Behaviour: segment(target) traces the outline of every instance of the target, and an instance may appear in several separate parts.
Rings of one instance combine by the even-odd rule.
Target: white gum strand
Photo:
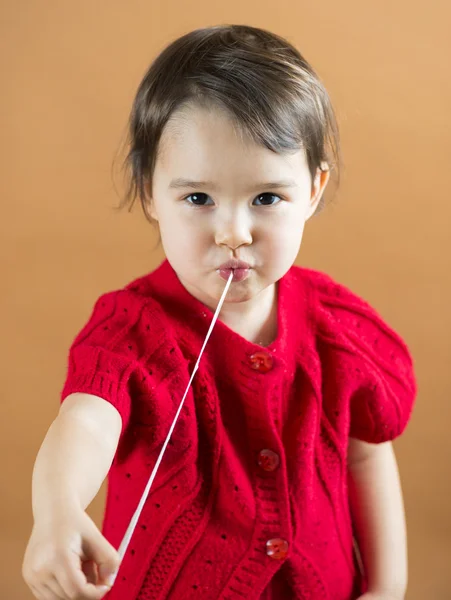
[[[173,432],[195,374],[197,370],[203,353],[218,317],[224,301],[234,276],[233,270],[232,270],[221,297],[211,323],[191,376],[188,384],[176,414],[166,439],[161,450],[153,470],[150,476],[137,508],[132,517],[123,539],[118,550],[120,560],[122,561],[134,532],[144,505],[146,501],[157,472]]]

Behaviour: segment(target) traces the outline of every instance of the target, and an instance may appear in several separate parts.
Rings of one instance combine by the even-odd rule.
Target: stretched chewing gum
[[[227,282],[224,290],[220,299],[196,363],[184,394],[168,434],[149,479],[136,510],[132,517],[123,539],[118,550],[121,562],[122,561],[127,549],[137,524],[144,505],[146,501],[155,477],[171,437],[177,421],[195,374],[197,370],[203,353],[207,343],[218,317],[224,301],[234,276],[233,270]],[[111,582],[112,586],[117,576],[117,572]]]

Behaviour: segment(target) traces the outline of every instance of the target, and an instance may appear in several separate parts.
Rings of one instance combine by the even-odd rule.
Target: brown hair
[[[246,25],[224,25],[195,30],[177,39],[164,49],[149,67],[138,88],[129,120],[128,153],[123,164],[129,176],[128,190],[121,204],[131,209],[138,195],[146,217],[152,221],[148,211],[149,193],[152,186],[152,177],[158,153],[159,142],[164,128],[173,113],[190,103],[215,106],[226,109],[241,131],[253,140],[274,152],[281,153],[305,149],[312,180],[324,161],[339,177],[340,156],[338,126],[327,91],[310,65],[288,41],[268,31]]]

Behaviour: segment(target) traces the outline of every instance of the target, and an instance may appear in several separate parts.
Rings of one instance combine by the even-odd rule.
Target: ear
[[[322,197],[330,178],[330,170],[329,166],[326,162],[322,162],[320,167],[318,167],[312,184],[312,188],[310,201],[307,212],[306,220],[310,219],[316,211],[319,203]]]
[[[155,204],[151,198],[149,198],[147,199],[148,205],[148,213],[152,219],[158,222],[158,218],[157,213],[155,208]]]
[[[154,220],[158,222],[158,218],[157,213],[155,207],[155,203],[150,192],[148,184],[146,182],[145,189],[146,213],[149,216]]]

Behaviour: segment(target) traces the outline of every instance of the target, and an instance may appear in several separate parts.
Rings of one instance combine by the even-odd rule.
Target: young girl
[[[101,598],[107,593],[110,600],[216,599],[402,600],[407,580],[404,516],[396,463],[390,441],[402,433],[409,419],[416,390],[411,358],[405,344],[367,303],[323,273],[295,266],[305,223],[318,209],[332,169],[338,168],[338,138],[334,115],[325,89],[311,67],[287,41],[266,31],[246,26],[222,26],[194,31],[173,42],[152,64],[139,87],[131,115],[129,164],[132,175],[128,201],[138,196],[149,219],[157,223],[167,259],[158,269],[119,290],[103,295],[71,348],[60,413],[52,425],[37,457],[33,479],[34,526],[24,560],[23,576],[38,600]],[[225,285],[232,271],[234,277],[122,564],[117,551],[168,433]],[[102,535],[85,512],[108,473],[109,485]]]

